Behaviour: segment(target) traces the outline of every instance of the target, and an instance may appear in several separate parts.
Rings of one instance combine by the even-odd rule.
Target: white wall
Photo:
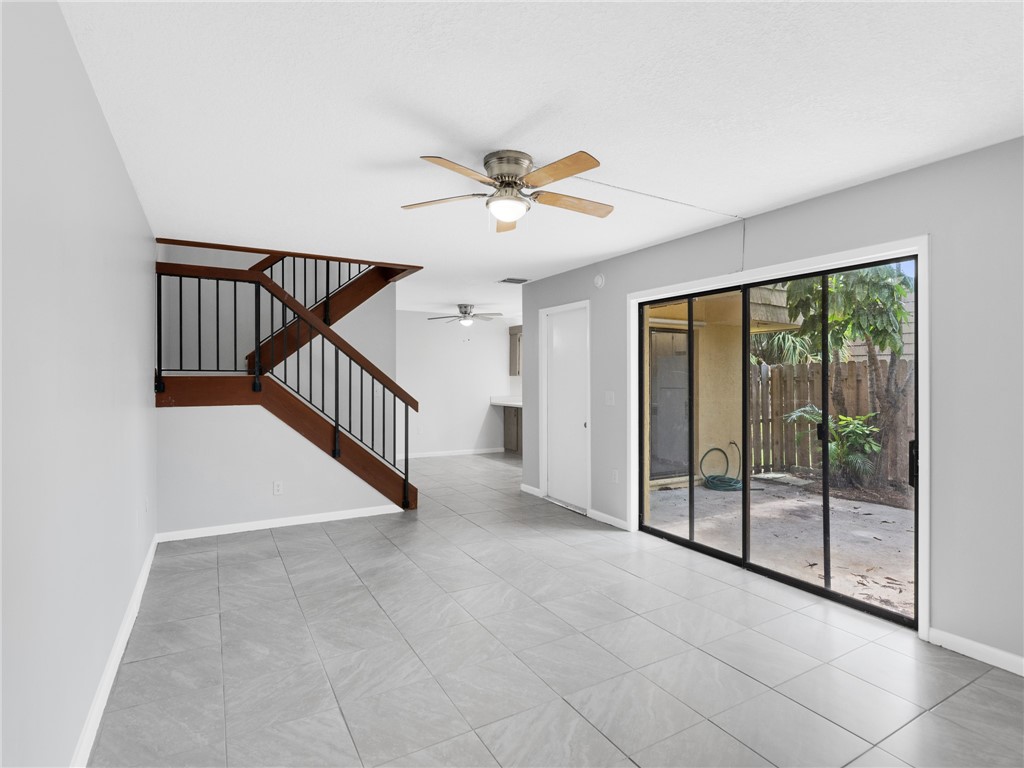
[[[625,394],[629,375],[626,297],[629,293],[924,235],[930,236],[931,398],[931,444],[932,457],[931,516],[931,627],[1019,657],[1024,651],[1024,564],[1021,557],[1024,522],[1021,512],[1022,336],[1022,140],[1015,140],[754,217],[747,222],[745,255],[741,250],[742,226],[733,224],[524,285],[524,423],[524,484],[538,485],[538,310],[547,307],[590,298],[592,351],[592,497],[595,510],[626,521],[630,487],[610,482],[613,469],[626,478],[629,426]],[[603,289],[594,288],[593,277],[601,271],[607,280]],[[615,392],[615,406],[605,406],[607,391]],[[975,482],[978,472],[996,482]],[[991,382],[988,390],[978,390],[981,381]]]
[[[158,490],[160,501],[158,529],[161,533],[317,514],[385,507],[390,511],[400,511],[383,496],[259,405],[226,407],[165,408],[156,410],[159,436]],[[276,497],[272,492],[273,482],[282,480],[284,492]]]
[[[508,325],[499,319],[488,322],[478,321],[469,327],[442,321],[427,321],[434,313],[401,311],[397,313],[398,382],[420,403],[419,413],[410,413],[410,455],[414,456],[503,450],[503,409],[489,405],[491,395],[509,394],[510,380],[508,373]]]
[[[396,375],[398,353],[396,343],[397,328],[396,307],[396,285],[392,284],[375,295],[332,326],[336,332],[406,390],[410,391],[406,383]]]
[[[3,14],[3,349],[6,363],[3,393],[3,765],[67,765],[71,758],[156,528],[155,421],[152,386],[154,296],[152,235],[57,5],[4,3]]]

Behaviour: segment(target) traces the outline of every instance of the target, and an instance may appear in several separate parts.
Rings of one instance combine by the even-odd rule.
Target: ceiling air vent
[[[528,279],[522,278],[508,277],[499,281],[501,283],[520,285],[528,282]]]

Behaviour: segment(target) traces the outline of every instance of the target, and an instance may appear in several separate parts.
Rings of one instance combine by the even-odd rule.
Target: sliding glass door
[[[749,561],[786,576],[824,587],[827,553],[824,545],[825,503],[821,487],[823,450],[816,433],[822,405],[822,374],[820,332],[820,313],[803,315],[795,305],[798,290],[801,299],[820,305],[822,279],[815,277],[748,288],[750,320],[749,327],[748,419],[750,454],[749,470]]]
[[[742,397],[742,292],[728,291],[644,307],[646,365],[645,414],[645,522],[663,533],[740,556],[742,545],[742,413],[732,406]]]
[[[912,626],[916,619],[916,473],[915,260],[911,259],[679,297],[640,308],[644,338],[643,387],[642,529]]]
[[[826,493],[829,507],[830,587],[836,592],[908,617],[914,617],[916,588],[915,559],[916,521],[914,488],[916,421],[915,338],[915,261],[907,261],[834,273],[827,276],[830,331],[827,339],[829,375],[829,468]]]

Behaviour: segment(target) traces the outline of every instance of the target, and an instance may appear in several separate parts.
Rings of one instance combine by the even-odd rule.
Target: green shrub
[[[861,487],[874,470],[874,457],[881,451],[881,445],[875,438],[880,429],[868,423],[877,413],[855,416],[840,415],[828,418],[829,438],[829,457],[830,479],[835,485],[851,484]],[[812,404],[808,404],[784,416],[788,423],[805,423],[818,424],[822,422],[822,411]]]

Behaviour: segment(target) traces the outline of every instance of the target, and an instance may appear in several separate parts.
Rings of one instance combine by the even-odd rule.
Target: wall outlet
[[[277,496],[283,494],[283,480],[277,480],[273,482],[273,495]]]
[[[606,406],[615,406],[615,391],[605,391],[605,402]]]
[[[617,469],[613,469],[611,472],[611,484],[619,484],[619,473]]]

